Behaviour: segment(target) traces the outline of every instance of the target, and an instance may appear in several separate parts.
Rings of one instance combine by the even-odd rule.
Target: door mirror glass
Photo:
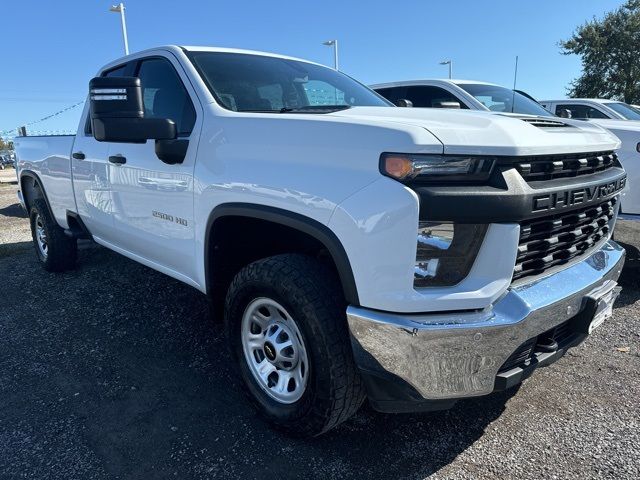
[[[145,143],[148,139],[161,140],[168,140],[177,138],[177,129],[174,121],[166,118],[145,118],[142,90],[140,79],[136,77],[95,77],[90,82],[90,115],[93,134],[96,140],[108,142],[135,143]]]

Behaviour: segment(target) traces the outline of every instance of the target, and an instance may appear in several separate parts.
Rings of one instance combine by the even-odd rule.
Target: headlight
[[[467,276],[474,262],[484,238],[488,225],[484,224],[464,224],[445,222],[428,222],[420,221],[418,230],[416,262],[414,272],[414,287],[451,286],[457,284]]]
[[[487,180],[496,159],[487,157],[447,155],[411,154],[382,153],[380,160],[380,172],[385,175],[402,182],[414,181],[476,182]]]

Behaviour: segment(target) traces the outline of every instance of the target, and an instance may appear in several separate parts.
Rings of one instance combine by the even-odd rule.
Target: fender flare
[[[44,186],[37,173],[31,170],[21,170],[20,174],[19,185],[21,191],[24,199],[25,207],[27,207],[27,215],[31,215],[28,208],[29,206],[25,194],[23,186],[23,182],[26,177],[32,178],[35,184],[37,184],[42,194],[48,209],[50,215],[53,220],[55,217],[46,193]]]
[[[267,221],[285,226],[299,231],[312,237],[321,243],[328,251],[336,266],[345,298],[349,304],[359,306],[359,299],[353,271],[347,254],[342,244],[336,235],[325,225],[309,217],[282,209],[258,204],[244,203],[227,203],[216,206],[210,214],[206,224],[205,241],[204,245],[205,275],[207,294],[211,294],[210,267],[210,241],[214,223],[222,217],[248,217]]]

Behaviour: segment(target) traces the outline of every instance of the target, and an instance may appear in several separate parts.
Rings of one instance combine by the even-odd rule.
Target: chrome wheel
[[[305,346],[300,332],[294,320],[280,304],[268,298],[257,298],[248,305],[242,317],[241,330],[242,345],[245,359],[256,381],[269,396],[280,403],[291,404],[300,399],[304,393],[309,378],[309,364]]]
[[[48,242],[47,235],[45,229],[43,220],[40,214],[37,214],[35,221],[35,230],[36,242],[38,246],[40,252],[45,259],[48,254]]]

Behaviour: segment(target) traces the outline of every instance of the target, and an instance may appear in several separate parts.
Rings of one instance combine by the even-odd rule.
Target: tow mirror
[[[98,141],[128,143],[145,143],[148,139],[161,140],[171,140],[177,137],[176,126],[174,120],[162,118],[144,118],[144,107],[140,79],[136,77],[95,77],[90,82],[90,111],[93,136]]]
[[[395,103],[397,107],[409,108],[413,107],[413,102],[407,99],[398,99]]]

